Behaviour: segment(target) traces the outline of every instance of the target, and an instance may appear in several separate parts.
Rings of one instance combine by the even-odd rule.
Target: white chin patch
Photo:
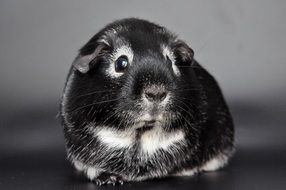
[[[162,46],[162,48],[161,46],[162,52],[165,58],[167,59],[167,57],[171,60],[172,64],[172,68],[174,72],[177,76],[180,76],[180,72],[178,68],[175,64],[175,57],[173,53],[170,49],[170,48],[166,46]]]
[[[127,56],[130,65],[131,63],[132,65],[133,57],[133,52],[130,46],[125,45],[116,49],[111,56],[110,63],[110,64],[107,70],[106,71],[107,75],[112,78],[116,78],[122,76],[123,74],[124,73],[116,72],[115,69],[115,62],[119,57],[124,55]]]

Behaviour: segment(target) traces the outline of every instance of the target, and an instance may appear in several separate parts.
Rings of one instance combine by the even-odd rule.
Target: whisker
[[[188,119],[181,114],[180,116],[188,125],[189,126],[195,126],[191,124]],[[198,131],[198,129],[194,127],[192,128],[197,131]],[[182,107],[179,106],[177,107],[182,109]]]
[[[90,95],[98,93],[107,92],[113,92],[118,90],[101,90],[99,91],[95,91],[80,95],[79,95],[76,97],[74,98],[77,98]]]
[[[118,98],[114,99],[108,100],[97,102],[96,102],[86,105],[79,107],[71,111],[73,112],[77,111],[83,108],[84,108],[98,104],[106,103],[115,101],[120,99],[122,98]]]
[[[176,96],[175,99],[185,100],[194,101],[194,99],[184,97],[180,96]]]
[[[195,68],[202,69],[202,67],[194,65],[187,65],[183,66],[176,66],[180,68],[180,67],[185,68],[183,67],[190,68]]]
[[[182,110],[186,112],[186,114],[188,114],[193,120],[194,118],[194,117],[192,113],[190,113],[191,110],[190,107],[189,107],[183,102],[180,103],[184,103],[184,105],[188,108],[186,109],[190,109],[189,111],[178,105],[175,106],[177,106],[182,109]],[[177,101],[178,101],[178,100],[177,99]]]
[[[198,88],[188,88],[186,89],[177,89],[175,90],[180,92],[183,91],[198,91],[202,89]]]
[[[217,36],[220,32],[221,31],[217,31],[215,32],[214,32],[210,34],[204,38],[204,42],[202,42],[200,46],[197,48],[196,47],[196,52],[199,53],[203,52],[202,51],[202,50],[206,50],[205,49],[209,43],[213,43],[214,38],[215,39],[219,39],[214,37]]]
[[[176,100],[180,102],[186,106],[189,109],[191,108],[189,106],[194,107],[194,105],[191,104],[191,102],[188,102],[188,104],[186,104],[186,102],[184,102],[182,99],[175,97],[174,100]],[[183,99],[190,100],[190,101],[193,101],[192,99],[183,98]],[[182,97],[181,98],[182,98]]]
[[[107,121],[108,121],[114,116],[118,115],[118,113],[122,112],[122,109],[128,106],[132,103],[134,102],[130,102],[125,105],[119,108],[121,109],[118,109],[118,108],[114,110],[111,111],[115,111],[110,115],[102,122],[101,121],[99,125],[105,125]],[[120,124],[124,121],[122,119],[122,121],[117,125],[122,125]],[[115,119],[114,118],[112,122],[114,122]],[[111,112],[110,110],[109,114]]]

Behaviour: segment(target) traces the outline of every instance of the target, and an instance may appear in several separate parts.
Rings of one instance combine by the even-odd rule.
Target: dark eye
[[[129,64],[127,56],[123,55],[119,57],[115,62],[115,71],[118,72],[123,72],[128,68]]]

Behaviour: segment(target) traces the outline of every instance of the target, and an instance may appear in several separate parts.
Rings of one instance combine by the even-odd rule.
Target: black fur
[[[228,109],[218,85],[212,76],[193,59],[193,50],[182,41],[178,40],[176,36],[162,27],[144,20],[130,18],[117,21],[108,25],[99,32],[85,45],[81,48],[79,54],[70,70],[62,102],[61,112],[65,135],[68,155],[70,160],[76,159],[89,166],[100,166],[104,173],[120,176],[120,180],[137,180],[168,176],[186,169],[192,169],[200,166],[218,154],[230,155],[233,149],[233,138],[234,132],[232,119]],[[166,91],[172,93],[171,102],[165,108],[167,124],[162,127],[167,132],[172,132],[179,129],[183,130],[187,137],[185,143],[170,147],[168,150],[159,149],[153,157],[148,159],[142,157],[140,153],[141,147],[139,140],[141,135],[145,132],[143,128],[136,131],[136,140],[131,148],[114,149],[106,146],[93,136],[90,130],[100,125],[104,125],[114,129],[123,131],[136,123],[136,119],[142,112],[142,107],[138,104],[144,90],[148,85],[154,85],[163,86]],[[115,49],[123,45],[126,41],[130,44],[134,55],[132,64],[123,75],[117,78],[112,78],[106,75],[105,71],[110,64],[110,56]],[[174,73],[171,61],[163,56],[161,49],[162,45],[168,46],[175,56],[177,66],[180,72],[179,77]],[[100,179],[100,175],[95,181]]]

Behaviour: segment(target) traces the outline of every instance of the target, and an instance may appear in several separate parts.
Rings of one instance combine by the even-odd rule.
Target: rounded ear
[[[194,55],[194,51],[184,42],[180,40],[178,40],[172,44],[172,51],[174,54],[176,58],[176,61],[187,64],[192,64]]]
[[[86,73],[90,70],[91,66],[91,63],[97,62],[95,60],[101,56],[104,55],[105,51],[104,51],[108,46],[106,43],[102,42],[96,42],[98,43],[93,43],[87,44],[81,49],[79,54],[75,59],[72,64],[76,69],[82,73]]]

